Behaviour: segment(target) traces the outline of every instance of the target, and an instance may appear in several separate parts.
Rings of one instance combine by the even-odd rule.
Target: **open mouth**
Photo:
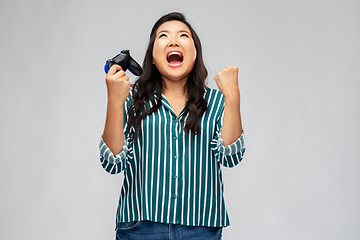
[[[171,51],[173,52],[169,52],[167,56],[167,61],[169,65],[169,66],[173,67],[177,67],[182,65],[183,61],[183,56],[180,52],[176,51]]]

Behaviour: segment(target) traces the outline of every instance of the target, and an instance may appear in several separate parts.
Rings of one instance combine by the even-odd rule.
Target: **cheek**
[[[162,52],[161,50],[162,48],[161,43],[157,42],[154,43],[156,44],[154,44],[152,53],[153,57],[153,64],[154,64],[159,61],[162,57],[163,50]]]
[[[189,60],[194,61],[196,60],[197,52],[195,46],[193,42],[186,42],[186,47],[189,59]]]
[[[189,55],[190,59],[190,60],[195,61],[196,60],[197,52],[195,46],[191,46],[193,47],[189,49],[192,49],[188,52],[192,53]]]
[[[153,56],[153,64],[156,64],[158,61],[158,57],[159,55],[157,49],[154,47],[152,54]]]
[[[194,59],[193,60],[195,61],[197,56],[197,52],[195,48],[194,51]]]

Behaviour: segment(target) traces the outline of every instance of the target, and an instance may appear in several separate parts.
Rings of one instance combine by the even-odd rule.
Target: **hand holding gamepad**
[[[122,50],[120,53],[111,59],[107,60],[105,65],[104,68],[104,69],[107,74],[112,65],[116,64],[121,66],[122,70],[125,71],[128,69],[130,69],[128,70],[134,74],[134,75],[139,76],[142,74],[142,69],[140,65],[131,57],[129,51],[131,50]]]

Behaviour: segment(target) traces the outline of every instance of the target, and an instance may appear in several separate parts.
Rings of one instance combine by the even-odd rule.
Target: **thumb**
[[[110,75],[114,75],[116,72],[121,71],[122,71],[122,67],[120,65],[114,64],[109,70],[108,74]]]

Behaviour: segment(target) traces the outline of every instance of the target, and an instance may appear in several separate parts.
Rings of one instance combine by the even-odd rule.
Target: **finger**
[[[225,69],[222,69],[218,71],[217,75],[218,75],[222,74]]]
[[[129,77],[125,75],[125,76],[120,79],[124,81],[129,81]]]
[[[114,79],[118,79],[123,77],[127,75],[125,73],[121,68],[120,66],[120,70],[114,74]]]
[[[108,72],[109,75],[113,75],[118,71],[122,71],[122,69],[120,65],[115,64],[112,66],[111,67]]]
[[[222,75],[220,74],[216,74],[214,78],[215,81],[217,82],[221,81],[222,77]]]
[[[233,65],[229,66],[230,69],[235,71],[238,72],[238,70],[239,70],[237,66],[231,66]]]

